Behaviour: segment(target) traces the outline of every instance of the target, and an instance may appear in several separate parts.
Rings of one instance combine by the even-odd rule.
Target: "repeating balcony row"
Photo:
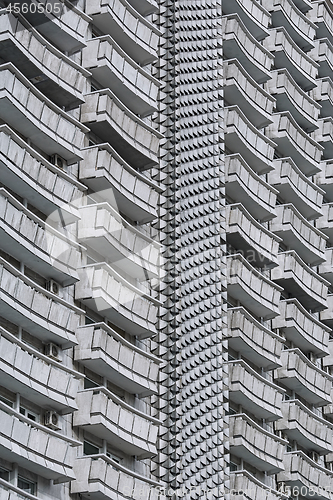
[[[323,159],[329,159],[333,158],[333,120],[331,117],[327,117],[318,120],[318,129],[313,132],[313,136],[316,141],[319,142],[324,149],[323,152]]]
[[[315,23],[316,27],[316,34],[318,39],[324,38],[328,38],[332,44],[333,42],[333,21],[331,12],[325,0],[318,0],[311,2],[311,8],[308,13],[308,17],[311,21]]]
[[[317,84],[315,88],[308,94],[320,104],[321,108],[320,113],[322,117],[327,117],[332,115],[333,105],[333,83],[330,77],[325,77],[320,79],[318,78],[316,82]]]
[[[319,187],[322,188],[325,193],[325,197],[328,201],[333,202],[333,160],[325,160],[320,163],[321,171],[316,175],[314,180]]]
[[[323,39],[315,40],[315,47],[311,50],[310,55],[313,59],[318,65],[318,75],[320,78],[327,77],[333,78],[333,66],[332,62],[333,52],[333,46],[331,42],[326,38]]]
[[[267,495],[269,490],[269,496],[270,500],[277,500],[281,498],[281,493],[273,489],[269,488],[246,470],[239,470],[230,473],[230,489],[236,495],[238,500],[245,500],[249,498],[254,499],[264,499]]]
[[[322,208],[323,216],[316,221],[316,225],[318,229],[328,236],[330,242],[333,242],[333,204],[332,202],[330,203],[326,203],[322,205]]]

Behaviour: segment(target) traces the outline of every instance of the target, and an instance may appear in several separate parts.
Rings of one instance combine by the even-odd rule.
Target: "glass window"
[[[84,441],[83,448],[83,454],[86,455],[90,455],[99,454],[100,452],[98,447],[86,441]]]
[[[18,481],[17,486],[22,490],[32,495],[36,495],[37,486],[36,483],[33,482],[26,479],[22,477],[18,476]]]
[[[0,479],[2,479],[6,481],[9,481],[9,471],[3,468],[0,468]]]

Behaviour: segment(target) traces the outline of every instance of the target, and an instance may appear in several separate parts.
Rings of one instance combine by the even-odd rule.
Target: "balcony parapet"
[[[323,406],[332,402],[331,397],[331,390],[333,377],[310,361],[300,349],[296,348],[282,351],[281,357],[282,367],[275,370],[275,380],[277,380],[284,386],[296,392],[299,396],[303,398],[309,403],[315,406]]]
[[[76,336],[78,340],[78,344],[75,348],[75,359],[88,368],[102,376],[114,381],[117,386],[121,387],[130,393],[137,394],[141,397],[145,397],[158,392],[157,387],[157,380],[160,360],[148,352],[144,351],[135,345],[125,339],[104,323],[96,323],[96,324],[79,327],[76,332]]]
[[[229,367],[230,387],[230,400],[240,405],[245,409],[250,412],[258,418],[264,418],[273,421],[282,417],[281,408],[282,401],[285,390],[266,379],[253,369],[243,360],[234,360],[228,362]]]
[[[321,357],[325,356],[329,353],[327,347],[329,336],[330,328],[325,325],[312,315],[301,305],[297,299],[280,300],[280,315],[272,320],[272,328],[281,330],[284,336],[302,350],[306,352],[313,352],[316,356]]]
[[[308,13],[308,17],[311,21],[315,23],[316,27],[316,34],[318,39],[327,38],[333,43],[333,22],[332,13],[327,4],[325,0],[316,0],[311,2],[311,8]]]
[[[330,77],[330,79],[333,79],[333,65],[332,61],[333,55],[333,44],[326,38],[322,38],[314,41],[315,46],[309,54],[318,65],[318,78]]]
[[[294,249],[304,262],[313,265],[321,264],[325,259],[325,251],[327,236],[320,231],[304,218],[293,205],[291,204],[280,205],[276,206],[277,218],[271,222],[271,231],[278,235],[290,247]]]
[[[238,106],[232,106],[225,108],[226,114],[225,119],[226,127],[225,142],[227,147],[230,151],[239,153],[254,171],[258,174],[263,174],[273,169],[272,164],[276,144],[261,132],[253,126],[243,113]]]
[[[236,12],[222,17],[224,40],[224,55],[226,59],[237,59],[242,61],[242,65],[247,73],[258,83],[263,83],[270,79],[270,71],[273,60],[273,55],[252,36]]]
[[[310,96],[314,99],[321,105],[320,116],[325,117],[331,116],[333,113],[333,82],[330,77],[325,77],[317,80],[317,86],[310,91]]]
[[[270,21],[270,15],[263,5],[251,0],[247,2],[242,2],[239,0],[233,0],[223,5],[223,13],[227,15],[237,14],[253,37],[259,41],[266,37],[269,33],[267,29]]]
[[[238,470],[230,473],[230,490],[233,491],[237,498],[237,500],[250,500],[257,499],[264,500],[268,495],[270,500],[280,500],[282,499],[287,500],[287,496],[282,494],[261,482],[255,477],[246,470]]]
[[[319,311],[327,307],[327,293],[330,283],[308,266],[304,262],[293,249],[292,251],[283,252],[278,255],[279,266],[271,270],[271,279],[278,284],[286,289],[290,293],[299,300],[304,307],[312,311]]]
[[[35,496],[30,494],[16,487],[12,484],[2,479],[0,479],[0,498],[3,498],[3,500],[40,500]]]
[[[323,159],[333,159],[333,121],[332,117],[327,117],[323,118],[317,120],[318,125],[318,129],[314,131],[312,135],[313,135],[314,139],[322,145],[324,149],[323,152]]]

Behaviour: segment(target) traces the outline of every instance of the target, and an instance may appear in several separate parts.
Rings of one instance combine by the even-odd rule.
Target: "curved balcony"
[[[59,222],[61,218],[67,224],[79,220],[79,213],[74,204],[76,200],[80,200],[82,193],[86,187],[49,162],[24,141],[6,125],[0,125],[0,152],[1,176],[2,183],[23,198],[28,200],[51,220]]]
[[[226,129],[225,140],[226,147],[232,152],[239,153],[249,165],[258,174],[262,174],[268,172],[273,169],[272,164],[276,144],[261,132],[257,130],[241,111],[238,106],[231,106],[224,109],[226,113],[225,118]]]
[[[298,487],[300,492],[302,488],[308,491],[305,498],[324,499],[331,499],[331,493],[333,486],[333,473],[321,466],[311,459],[302,451],[298,450],[298,451],[289,452],[285,454],[283,462],[285,467],[285,471],[278,473],[277,482],[282,481],[291,488]]]
[[[223,14],[231,15],[236,13],[254,38],[258,40],[261,40],[270,34],[267,29],[270,21],[270,16],[268,11],[260,4],[252,0],[246,2],[242,2],[239,0],[234,0],[227,2],[223,5]]]
[[[324,38],[328,38],[332,44],[333,42],[333,24],[332,13],[325,0],[311,1],[311,9],[308,14],[309,19],[316,24],[316,34],[318,39]]]
[[[253,125],[259,129],[272,122],[270,115],[272,114],[275,99],[258,84],[244,69],[237,59],[233,59],[224,61],[224,101],[230,105],[238,105],[244,114]]]
[[[156,111],[158,107],[157,100],[159,82],[130,58],[113,40],[109,34],[101,37],[91,39],[87,41],[87,46],[82,52],[82,63],[85,68],[90,70],[94,79],[100,83],[104,88],[110,88],[119,100],[125,103],[128,108],[134,113],[142,117],[149,115]]]
[[[0,401],[0,416],[1,420],[0,437],[0,450],[2,459],[17,463],[19,467],[22,467],[49,480],[53,480],[59,483],[68,482],[74,479],[73,464],[74,459],[72,447],[80,445],[80,443],[47,428],[29,419]]]
[[[162,486],[158,483],[126,468],[104,455],[94,455],[90,457],[83,457],[75,461],[74,468],[76,479],[71,485],[71,493],[80,493],[82,498],[94,500],[108,500],[111,498],[117,498],[117,500],[123,500],[131,498],[135,498],[137,491],[140,497],[143,491],[147,500],[153,500],[157,498],[158,492],[162,490]]]
[[[313,266],[322,263],[325,259],[325,249],[327,237],[320,231],[305,219],[296,209],[293,204],[286,204],[276,206],[277,218],[271,222],[271,231],[278,235],[289,247],[296,251],[303,261]]]
[[[256,365],[261,367],[266,370],[271,370],[281,365],[280,361],[280,357],[284,340],[283,338],[270,330],[254,318],[242,307],[228,309],[228,345],[236,352]]]
[[[323,216],[319,218],[316,222],[316,224],[317,228],[327,235],[331,243],[332,241],[333,243],[333,204],[332,202],[330,203],[323,203],[322,208]]]
[[[265,276],[258,271],[240,254],[236,254],[227,256],[228,276],[228,294],[238,300],[247,308],[258,317],[266,319],[270,319],[279,314],[279,301],[282,288],[278,286]]]
[[[291,341],[304,352],[312,352],[319,357],[325,356],[329,353],[327,347],[330,329],[307,311],[302,306],[297,299],[280,300],[280,315],[272,320],[272,329],[281,329],[286,339]]]
[[[327,77],[333,80],[333,65],[332,61],[333,55],[333,44],[326,38],[318,39],[314,41],[315,45],[314,49],[310,51],[310,56],[315,60],[318,65],[318,77],[322,78]]]
[[[145,17],[149,15],[158,10],[158,5],[156,1],[157,0],[128,0],[128,3],[143,16]]]
[[[141,397],[145,397],[158,392],[157,387],[157,383],[159,359],[126,340],[112,329],[104,323],[96,323],[96,324],[79,327],[76,332],[76,336],[78,340],[78,344],[75,348],[75,360],[79,362],[96,373],[112,381],[118,386],[124,389],[131,394],[137,394]]]
[[[44,38],[22,17],[18,18],[3,9],[0,12],[0,56],[3,62],[11,63],[48,98],[61,107],[75,107],[84,102],[84,94],[86,78],[91,74],[56,48]]]
[[[332,117],[325,117],[327,118],[322,118],[317,121],[318,125],[318,129],[313,132],[313,136],[315,140],[321,144],[324,149],[323,154],[323,159],[333,159],[333,121]]]
[[[327,309],[324,310],[320,312],[320,321],[321,321],[326,325],[332,329],[333,329],[333,294],[328,294],[327,299]]]
[[[59,413],[66,414],[78,409],[75,400],[77,392],[78,381],[83,375],[46,356],[18,339],[0,326],[0,364],[1,382],[2,386],[14,392],[23,394],[26,399],[44,408],[56,410]]]
[[[109,89],[105,89],[85,95],[86,100],[81,109],[81,120],[89,126],[94,133],[104,141],[110,143],[121,157],[133,167],[140,169],[146,169],[158,165],[158,160],[159,142],[162,136],[159,132],[148,125],[135,115],[119,101]]]
[[[305,449],[312,450],[319,454],[326,454],[332,451],[333,447],[332,437],[333,425],[326,420],[314,413],[297,399],[283,402],[282,407],[283,418],[276,422],[276,429],[284,432],[288,437],[290,441],[294,440]]]
[[[226,185],[226,192],[229,198],[235,200],[242,200],[243,205],[255,219],[263,221],[270,220],[276,215],[275,210],[277,191],[269,184],[254,172],[248,165],[238,153],[225,156],[225,164],[227,180]]]
[[[307,176],[317,173],[320,169],[319,163],[324,149],[320,144],[303,130],[296,122],[288,110],[281,113],[276,113],[272,115],[274,122],[268,126],[266,130],[269,138],[272,139],[277,146],[277,151],[284,157],[291,157],[299,169]]]
[[[312,311],[319,311],[327,307],[327,288],[330,284],[312,269],[304,263],[294,250],[286,252],[278,254],[279,267],[272,269],[271,274],[271,279],[287,290],[291,294],[299,300],[304,307]]]
[[[80,281],[75,286],[75,298],[79,300],[92,309],[97,311],[113,323],[131,335],[135,335],[144,338],[154,335],[156,331],[155,325],[157,317],[157,309],[160,303],[142,289],[137,288],[117,273],[112,267],[105,263],[88,264],[79,270]]]
[[[78,275],[76,270],[81,257],[79,247],[75,241],[70,239],[49,225],[45,223],[26,208],[4,189],[0,187],[0,229],[1,249],[10,254],[19,261],[22,261],[27,266],[41,275],[55,280],[66,286],[75,283],[78,279]]]
[[[281,356],[282,367],[276,369],[275,374],[275,380],[277,380],[286,387],[295,392],[309,403],[315,406],[322,406],[331,402],[331,390],[333,378],[313,363],[297,348],[282,351]]]
[[[299,126],[308,132],[314,131],[317,127],[317,121],[320,110],[320,105],[298,86],[289,73],[287,69],[280,69],[271,72],[272,79],[267,82],[267,87],[276,100],[276,109],[280,112],[289,111]]]
[[[237,500],[260,499],[265,499],[268,494],[270,500],[281,500],[281,493],[269,487],[260,481],[246,470],[238,470],[230,473],[230,485],[231,495],[236,496]]]
[[[321,105],[320,116],[325,117],[331,116],[333,113],[333,81],[328,77],[324,77],[326,78],[317,79],[317,86],[310,92],[310,96],[317,101]]]
[[[81,218],[78,224],[78,240],[95,251],[124,272],[136,279],[143,281],[159,276],[159,264],[161,249],[161,245],[140,231],[130,224],[108,203],[102,203],[84,206],[79,209]]]
[[[270,11],[273,26],[278,27],[283,26],[294,41],[302,50],[306,52],[312,48],[313,48],[314,44],[313,40],[316,33],[316,25],[304,14],[297,7],[293,1],[289,0],[263,0],[263,6]]]
[[[230,425],[230,453],[244,460],[260,471],[265,471],[268,475],[277,473],[284,469],[283,462],[283,458],[286,441],[269,432],[257,424],[245,414],[237,414],[229,417]]]
[[[3,500],[40,500],[35,496],[23,491],[23,490],[16,487],[12,484],[2,479],[0,479],[0,498],[3,498]]]
[[[124,161],[119,156],[109,144],[105,143],[83,149],[82,152],[84,159],[80,164],[79,178],[91,189],[95,192],[100,192],[110,188],[114,196],[119,211],[127,216],[132,220],[142,223],[147,223],[157,218],[157,206],[161,190],[157,184],[134,169]]]
[[[82,158],[80,150],[83,145],[84,135],[90,130],[52,103],[23,76],[11,63],[0,65],[0,92],[1,118],[21,134],[26,137],[42,151],[49,155],[58,154],[70,164],[75,163]]]
[[[157,51],[160,32],[154,25],[142,16],[125,0],[91,0],[86,7],[86,13],[92,17],[94,25],[103,33],[109,34],[131,58],[142,66],[151,63],[156,60],[158,56]]]
[[[268,266],[272,267],[277,265],[277,256],[280,239],[254,219],[240,203],[226,206],[227,237],[227,241],[254,266],[261,268]]]
[[[40,339],[45,343],[54,342],[65,348],[71,347],[77,343],[75,336],[75,331],[79,324],[80,316],[83,311],[52,293],[45,290],[8,263],[0,257],[0,313],[2,317],[20,326],[27,331]]]
[[[270,30],[270,36],[264,40],[264,46],[275,56],[274,60],[274,64],[277,69],[286,68],[297,84],[305,91],[311,90],[316,84],[316,78],[319,65],[295,43],[283,26],[281,27]]]
[[[79,426],[94,435],[111,443],[116,448],[121,450],[125,453],[142,459],[154,456],[157,452],[156,445],[159,421],[156,419],[145,414],[133,407],[127,404],[104,387],[93,388],[78,393],[77,400],[79,409],[74,415],[73,426]]]
[[[315,219],[322,215],[322,209],[321,209],[324,191],[302,173],[300,169],[296,165],[291,158],[281,158],[273,161],[274,170],[268,174],[269,183],[273,185],[278,191],[283,199],[288,203],[292,203],[307,220]]]
[[[322,168],[320,172],[315,176],[315,181],[318,186],[325,192],[325,198],[332,203],[333,199],[333,160],[326,160],[320,163]]]
[[[241,406],[248,411],[249,411],[258,418],[264,418],[268,420],[276,420],[282,417],[281,408],[283,395],[285,391],[280,387],[264,378],[255,371],[243,360],[235,360],[229,362],[229,394],[230,400]]]
[[[227,59],[237,59],[242,62],[243,69],[259,84],[267,81],[270,77],[270,70],[273,63],[273,55],[255,39],[247,29],[241,19],[236,13],[231,15],[223,16],[222,19],[224,38],[224,57]]]
[[[325,249],[325,262],[321,263],[318,269],[319,274],[333,285],[333,248],[331,247]]]

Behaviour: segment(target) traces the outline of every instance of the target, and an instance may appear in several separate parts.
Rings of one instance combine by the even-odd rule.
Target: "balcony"
[[[322,168],[320,172],[315,176],[315,181],[318,186],[324,190],[326,199],[331,202],[333,201],[333,160],[327,160],[320,163]]]
[[[158,10],[158,5],[156,1],[154,0],[128,0],[128,3],[143,16],[145,17],[149,15]]]
[[[305,449],[312,450],[319,454],[326,454],[332,451],[333,447],[332,438],[333,425],[313,412],[297,399],[283,402],[282,407],[283,418],[276,422],[276,430],[283,431],[288,437],[290,441],[294,440]]]
[[[317,25],[316,34],[318,39],[324,38],[328,38],[332,44],[333,42],[333,24],[332,13],[329,5],[324,0],[311,1],[311,9],[308,14],[309,19]]]
[[[324,149],[323,154],[323,159],[333,159],[333,121],[332,117],[325,117],[327,118],[322,118],[317,121],[319,128],[313,132],[313,136],[315,140],[321,144]]]
[[[159,277],[159,264],[161,249],[161,245],[130,224],[108,203],[103,203],[88,205],[80,208],[81,219],[78,224],[78,240],[86,246],[93,249],[100,255],[107,259],[109,263],[113,263],[116,267],[133,278],[143,281]]]
[[[117,500],[123,500],[136,497],[136,492],[144,492],[146,500],[153,500],[157,498],[158,492],[162,490],[162,486],[158,483],[145,477],[122,466],[105,455],[94,455],[90,457],[84,457],[77,459],[74,465],[74,470],[77,480],[71,483],[71,494],[80,493],[81,497],[85,499],[98,500],[108,500],[111,498],[117,498]]]
[[[275,380],[277,380],[283,385],[296,393],[312,405],[317,406],[322,406],[331,402],[331,390],[333,378],[308,359],[298,348],[295,348],[282,351],[281,358],[282,367],[275,370]]]
[[[316,222],[316,227],[328,236],[330,242],[333,242],[333,204],[332,202],[330,203],[324,203],[322,206],[323,216],[319,218]]]
[[[303,128],[306,132],[310,132],[317,128],[317,121],[320,110],[320,105],[297,85],[297,84],[286,69],[280,69],[271,72],[272,79],[267,82],[267,87],[276,100],[276,109],[280,112],[289,111],[299,126]]]
[[[15,393],[23,394],[25,398],[37,405],[47,409],[55,410],[59,413],[66,414],[78,409],[75,400],[77,392],[78,380],[84,376],[65,366],[61,363],[52,359],[26,344],[0,326],[0,366],[1,382],[2,386]]]
[[[333,339],[331,336],[328,343],[328,348],[329,354],[323,358],[323,367],[329,367],[333,366]]]
[[[157,319],[157,310],[160,303],[146,292],[143,287],[140,289],[136,287],[117,273],[112,267],[105,263],[88,264],[79,270],[80,281],[75,286],[75,298],[79,300],[92,309],[96,310],[114,324],[128,333],[143,338],[156,334],[155,324]]]
[[[268,174],[269,183],[273,185],[278,191],[283,199],[288,203],[292,203],[307,220],[315,219],[322,215],[322,209],[321,209],[324,191],[302,173],[300,169],[296,165],[291,158],[281,158],[273,161],[274,170]]]
[[[321,78],[328,77],[333,80],[333,66],[332,62],[333,54],[333,46],[331,42],[326,38],[320,39],[314,41],[315,45],[314,49],[310,53],[310,55],[313,59],[318,65],[318,77]]]
[[[320,312],[320,321],[332,329],[333,329],[333,294],[328,294],[327,299],[327,309],[324,310]]]
[[[237,59],[224,61],[224,101],[230,105],[238,105],[244,114],[253,125],[259,129],[272,122],[271,116],[275,99],[258,84],[243,68]]]
[[[277,145],[261,132],[257,130],[241,111],[238,106],[231,106],[224,109],[226,113],[225,118],[226,129],[225,140],[226,147],[232,152],[239,153],[252,169],[258,174],[262,174],[272,170],[272,162],[274,154],[274,149]]]
[[[329,353],[327,347],[330,329],[307,311],[302,306],[297,299],[280,300],[280,308],[281,314],[272,320],[272,328],[281,330],[286,338],[291,341],[304,352],[313,352],[316,356],[321,357],[325,356]]]
[[[73,464],[74,459],[72,447],[80,445],[80,443],[47,428],[29,419],[0,401],[0,414],[1,422],[0,435],[1,439],[0,450],[2,459],[15,463],[31,472],[39,475],[46,479],[55,481],[58,483],[68,482],[74,479]]]
[[[256,174],[248,165],[238,153],[225,156],[225,164],[227,180],[226,185],[226,192],[229,198],[235,200],[242,200],[243,205],[255,219],[263,221],[270,220],[276,215],[275,208],[277,191],[261,177]]]
[[[245,414],[237,414],[229,417],[230,421],[230,453],[244,460],[260,471],[265,471],[268,475],[277,473],[284,469],[283,462],[283,458],[286,441],[267,431],[257,424]]]
[[[300,301],[304,307],[312,311],[319,311],[327,307],[327,288],[330,284],[302,261],[295,251],[284,252],[278,255],[279,266],[271,270],[271,279],[281,286]]]
[[[317,101],[319,101],[320,106],[321,104],[320,116],[325,117],[330,117],[333,113],[333,81],[328,77],[324,77],[326,78],[317,79],[317,86],[310,92],[310,96]]]
[[[65,348],[71,347],[76,344],[75,331],[79,324],[80,316],[84,311],[74,306],[52,293],[45,290],[8,263],[0,257],[0,315],[4,318],[19,326],[40,339],[45,343],[53,342],[58,344]]]
[[[270,330],[254,318],[241,306],[236,308],[228,309],[228,345],[236,352],[256,365],[261,367],[265,370],[271,370],[281,365],[280,359],[283,343],[283,338]]]
[[[282,498],[281,493],[269,487],[250,474],[247,470],[238,470],[230,473],[230,489],[237,498],[237,500],[242,500],[265,499],[268,494],[270,500],[279,500]]]
[[[126,340],[112,329],[104,323],[97,323],[92,325],[82,326],[77,329],[76,334],[79,344],[75,348],[75,359],[85,366],[101,376],[113,381],[118,386],[132,394],[137,394],[141,397],[149,396],[152,394],[157,394],[157,380],[160,360],[148,352],[144,351],[135,345]]]
[[[79,247],[75,241],[70,239],[64,234],[59,232],[49,225],[45,223],[26,208],[4,189],[0,187],[0,229],[1,249],[20,261],[39,274],[48,278],[52,278],[65,286],[75,283],[78,279],[78,275],[76,269],[80,260],[81,256]]]
[[[0,12],[0,56],[3,63],[11,63],[26,77],[27,81],[32,82],[38,90],[60,107],[76,107],[84,101],[83,93],[85,89],[85,82],[90,73],[56,48],[38,33],[22,16],[18,18],[3,9]]]
[[[312,266],[322,263],[325,259],[325,249],[327,237],[320,231],[305,219],[297,210],[291,202],[290,204],[280,205],[277,206],[277,218],[271,222],[271,231],[280,237],[285,243],[289,247],[296,251],[303,261]]]
[[[129,405],[113,394],[104,387],[93,388],[78,393],[77,400],[79,409],[74,415],[73,426],[79,426],[94,435],[111,443],[116,448],[129,455],[136,456],[140,459],[149,458],[157,454],[156,445],[159,421]]]
[[[299,169],[307,176],[317,173],[320,169],[319,163],[324,149],[318,142],[307,134],[296,122],[288,110],[281,113],[276,113],[272,115],[274,122],[268,126],[266,130],[269,138],[272,139],[277,146],[277,150],[280,155],[284,157],[291,157]]]
[[[267,29],[270,21],[270,16],[268,11],[260,4],[252,0],[246,2],[242,2],[239,0],[233,0],[229,2],[226,2],[223,6],[223,14],[231,15],[236,13],[244,24],[247,29],[255,39],[260,40],[266,37],[269,33]]]
[[[224,57],[227,59],[237,59],[241,62],[244,69],[257,83],[265,83],[270,77],[270,70],[273,63],[273,55],[267,50],[253,37],[237,14],[232,14],[222,17],[223,23],[222,29],[224,34]]]
[[[264,418],[268,420],[276,420],[282,417],[281,408],[283,395],[285,391],[280,387],[264,378],[255,371],[243,360],[235,360],[229,362],[229,388],[230,392],[229,394],[230,400],[240,405],[245,409],[253,414],[258,418]]]
[[[82,52],[82,63],[85,68],[91,71],[93,78],[97,81],[105,88],[110,88],[117,98],[125,104],[134,113],[142,117],[149,115],[156,111],[158,107],[157,100],[159,85],[159,81],[152,76],[131,59],[113,40],[109,34],[101,37],[91,39],[87,41],[87,46]]]
[[[158,165],[159,142],[162,136],[159,132],[148,125],[135,115],[119,101],[109,89],[106,89],[85,95],[86,100],[81,109],[81,120],[88,125],[91,129],[102,141],[109,142],[120,156],[133,167],[140,169],[146,169]]]
[[[227,256],[228,278],[228,294],[238,300],[244,306],[257,316],[267,320],[272,318],[279,314],[279,306],[280,294],[283,289],[278,286],[252,266],[240,253]]]
[[[312,460],[302,451],[293,451],[285,454],[283,462],[284,460],[285,471],[278,474],[277,481],[282,481],[291,488],[298,487],[300,492],[302,487],[307,491],[305,498],[322,499],[330,499],[333,486],[333,473],[329,471]]]
[[[157,59],[157,51],[160,32],[154,25],[142,16],[125,0],[91,0],[86,7],[86,13],[92,17],[94,25],[103,33],[109,34],[126,53],[135,61],[142,66],[151,63]]]
[[[84,135],[90,130],[51,102],[24,77],[11,63],[0,65],[0,103],[1,109],[0,113],[1,119],[20,133],[48,155],[58,154],[70,164],[76,163],[82,158],[80,150],[83,145]]]
[[[333,285],[333,249],[331,246],[330,248],[326,248],[325,253],[325,262],[322,263],[319,267],[318,271],[321,276],[328,281]]]
[[[259,268],[277,266],[277,256],[280,239],[253,218],[242,205],[241,203],[226,206],[227,237],[227,241],[254,266]]]
[[[293,40],[302,50],[306,52],[315,46],[313,40],[316,33],[316,25],[308,19],[309,18],[298,9],[294,2],[290,0],[264,0],[263,5],[271,14],[272,23],[274,27],[278,27],[283,26]]]
[[[0,479],[0,497],[4,500],[37,500],[39,499],[35,496],[25,492],[22,490],[16,487],[12,484],[11,483],[4,480]]]
[[[264,40],[264,47],[270,51],[275,57],[274,64],[277,69],[286,68],[296,83],[305,91],[311,90],[316,84],[317,73],[319,65],[295,43],[283,26],[282,27],[276,28],[270,30],[270,36]]]
[[[157,206],[159,199],[159,194],[162,190],[157,184],[139,172],[123,161],[110,145],[106,143],[82,149],[82,153],[85,159],[80,163],[80,172],[79,177],[93,192],[101,192],[107,189],[111,189],[120,212],[126,215],[132,220],[141,223],[147,223],[157,218]]]

